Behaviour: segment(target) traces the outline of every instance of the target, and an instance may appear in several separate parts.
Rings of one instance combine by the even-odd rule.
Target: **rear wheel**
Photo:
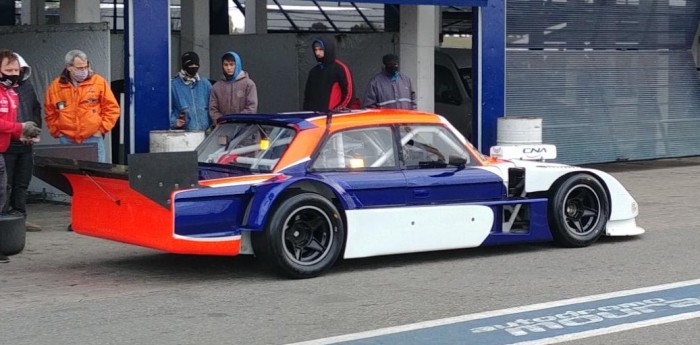
[[[291,196],[281,201],[273,213],[264,232],[254,234],[253,243],[256,254],[262,257],[283,274],[295,278],[309,278],[317,276],[329,269],[339,257],[343,244],[345,236],[343,224],[337,208],[327,199],[319,195],[311,193],[304,193]]]
[[[549,224],[554,238],[557,243],[566,247],[583,247],[592,244],[603,234],[609,215],[609,207],[608,198],[604,188],[600,182],[592,176],[587,174],[576,174],[567,178],[557,186],[553,196],[550,200],[549,207]]]

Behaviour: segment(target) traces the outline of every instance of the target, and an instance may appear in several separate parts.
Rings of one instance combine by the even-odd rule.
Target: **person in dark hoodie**
[[[333,41],[327,41],[321,38],[318,38],[312,42],[312,48],[316,61],[319,63],[310,70],[306,84],[304,96],[303,110],[324,112],[347,108],[353,95],[353,87],[351,73],[349,69],[343,62],[336,58],[335,46]]]
[[[213,85],[209,101],[209,111],[211,118],[214,122],[223,115],[241,113],[257,113],[258,101],[256,84],[243,69],[242,61],[237,53],[231,51],[226,53],[222,57],[222,68],[223,74],[222,78]]]
[[[27,198],[27,190],[33,174],[33,154],[32,145],[40,138],[30,139],[22,137],[20,139],[12,140],[6,152],[2,154],[4,158],[7,172],[7,201],[4,207],[4,213],[18,213],[27,218],[26,202]],[[42,124],[42,116],[41,105],[38,100],[34,87],[29,81],[31,74],[31,68],[19,54],[14,53],[18,60],[20,67],[20,77],[15,91],[19,98],[19,105],[17,113],[17,122],[33,121],[39,128]],[[42,227],[26,221],[26,231],[40,231]]]

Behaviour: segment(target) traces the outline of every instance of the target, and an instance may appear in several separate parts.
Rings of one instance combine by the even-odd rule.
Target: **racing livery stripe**
[[[238,241],[241,239],[241,235],[228,236],[224,237],[202,237],[184,236],[176,234],[174,234],[174,238],[176,239],[183,240],[201,242],[213,242],[234,241]]]
[[[241,176],[229,178],[220,179],[205,181],[200,181],[200,185],[205,185],[211,187],[215,187],[236,186],[240,185],[253,184],[265,181],[269,179],[281,175],[279,174],[267,174],[265,175]]]

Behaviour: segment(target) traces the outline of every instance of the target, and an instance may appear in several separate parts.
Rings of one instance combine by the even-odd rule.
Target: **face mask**
[[[18,80],[19,82],[20,76],[18,75],[6,75],[2,74],[0,77],[0,85],[7,89],[8,88],[14,87],[18,85]]]
[[[385,65],[385,69],[387,74],[390,76],[392,76],[399,71],[399,67],[396,65]]]
[[[85,80],[88,76],[89,72],[86,68],[85,70],[76,70],[72,73],[73,79],[77,82],[81,82]]]
[[[183,68],[186,73],[190,76],[194,77],[197,74],[199,67],[196,67],[192,66],[190,67],[185,67]]]

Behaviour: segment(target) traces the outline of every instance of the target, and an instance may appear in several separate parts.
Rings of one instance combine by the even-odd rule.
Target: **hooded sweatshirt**
[[[233,74],[228,77],[224,72],[222,78],[217,81],[213,86],[209,101],[209,112],[213,121],[215,121],[224,115],[240,113],[256,113],[258,105],[257,88],[254,82],[249,76],[247,72],[243,70],[242,61],[237,53],[232,51],[225,53],[222,57],[222,65],[225,57],[232,57],[235,63],[235,68]]]
[[[21,78],[18,87],[14,89],[19,97],[19,105],[17,115],[17,122],[22,123],[28,121],[34,121],[40,128],[42,125],[42,116],[41,105],[38,100],[35,90],[29,79],[31,75],[31,68],[19,54],[13,53],[17,56],[21,70],[20,74]],[[33,146],[24,144],[18,140],[12,140],[6,153],[20,153],[31,152]]]
[[[311,69],[308,76],[305,88],[303,109],[311,111],[330,111],[340,108],[346,108],[350,102],[353,94],[353,86],[351,73],[348,67],[341,61],[336,58],[335,46],[333,41],[319,38],[314,40],[311,46],[313,51],[313,45],[318,43],[324,49],[324,57],[321,59],[317,59],[318,64]]]

